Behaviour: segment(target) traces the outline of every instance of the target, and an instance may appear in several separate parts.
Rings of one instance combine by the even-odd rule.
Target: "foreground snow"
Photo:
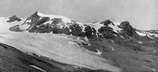
[[[60,62],[69,64],[74,65],[75,65],[92,69],[99,69],[108,70],[114,72],[120,72],[120,69],[109,64],[107,60],[103,58],[100,57],[93,52],[89,51],[86,49],[78,45],[78,43],[84,42],[81,40],[77,40],[77,38],[72,38],[71,36],[50,34],[45,34],[23,33],[19,33],[10,32],[6,33],[0,34],[0,42],[7,44],[16,48],[26,53],[31,54],[36,54],[40,56],[48,57],[49,58]]]

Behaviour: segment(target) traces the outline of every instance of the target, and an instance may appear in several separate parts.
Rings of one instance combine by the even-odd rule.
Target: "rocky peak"
[[[136,35],[136,29],[132,27],[128,21],[123,21],[123,23],[122,21],[118,27],[122,29],[120,32],[120,34],[127,38],[132,37]]]
[[[8,18],[10,19],[6,21],[10,23],[12,22],[19,21],[21,21],[21,19],[15,15],[12,16]]]

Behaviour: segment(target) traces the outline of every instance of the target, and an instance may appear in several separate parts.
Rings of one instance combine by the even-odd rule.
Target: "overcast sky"
[[[33,13],[37,10],[44,13],[49,14],[56,14],[63,15],[78,21],[85,22],[92,22],[99,21],[107,19],[112,19],[116,21],[121,21],[126,20],[130,21],[133,26],[140,29],[157,29],[158,27],[158,20],[156,20],[158,17],[158,6],[155,5],[158,5],[157,0],[0,0],[0,16],[10,16],[16,14],[17,16],[24,17],[28,16]]]

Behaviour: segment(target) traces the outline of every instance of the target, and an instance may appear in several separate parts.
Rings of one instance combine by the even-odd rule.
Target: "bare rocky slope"
[[[11,24],[15,22],[20,22],[20,24],[11,25],[11,26],[7,28],[9,32],[2,32],[0,35],[0,43],[1,41],[0,48],[0,70],[3,72],[158,72],[158,44],[157,46],[158,41],[157,37],[158,37],[156,30],[148,31],[144,31],[133,28],[128,21],[124,21],[120,23],[117,23],[110,20],[106,20],[101,22],[91,23],[83,23],[77,22],[66,17],[57,15],[49,15],[43,14],[39,12],[36,12],[29,17],[23,20],[15,16],[11,17],[7,20],[8,24]]]

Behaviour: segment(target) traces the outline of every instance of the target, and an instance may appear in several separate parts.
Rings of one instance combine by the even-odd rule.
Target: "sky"
[[[62,15],[68,17],[77,21],[84,22],[92,22],[101,21],[107,19],[111,19],[119,22],[129,20],[132,25],[138,29],[148,30],[151,29],[158,29],[158,21],[156,20],[158,17],[158,9],[157,11],[158,6],[157,5],[158,1],[156,0],[0,0],[0,16],[9,16],[16,15],[20,17],[26,17],[30,15],[36,11],[39,11],[43,13],[49,14],[53,14]]]

